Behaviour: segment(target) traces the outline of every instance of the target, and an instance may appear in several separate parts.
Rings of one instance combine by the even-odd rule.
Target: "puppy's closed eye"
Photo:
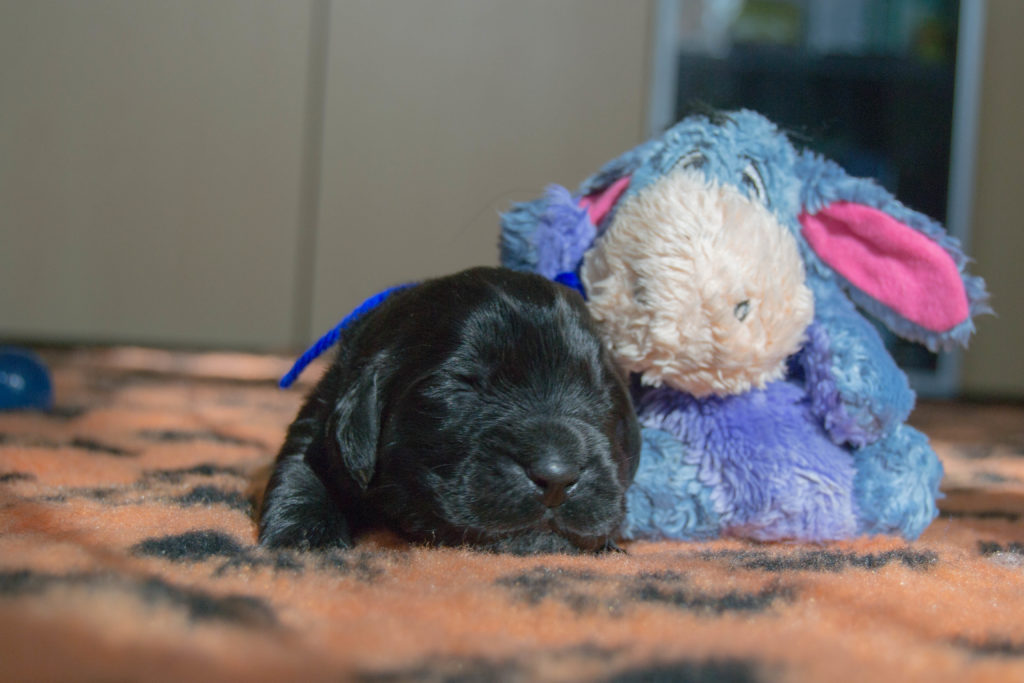
[[[266,547],[348,545],[361,530],[384,525],[417,542],[476,545],[513,552],[593,550],[611,546],[624,514],[624,492],[635,472],[639,449],[639,430],[625,386],[602,346],[581,299],[575,292],[537,276],[493,268],[479,268],[424,283],[392,296],[345,332],[335,361],[308,398],[284,440],[260,513],[260,541]]]

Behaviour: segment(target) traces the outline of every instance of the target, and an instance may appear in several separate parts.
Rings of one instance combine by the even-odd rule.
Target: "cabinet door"
[[[384,2],[371,0],[331,4],[321,193],[317,236],[311,336],[321,333],[365,297],[389,285],[498,261],[498,214],[513,201],[536,198],[553,181],[573,188],[603,163],[644,139],[651,3],[610,0],[438,0],[430,2]]]
[[[991,0],[985,4],[986,22],[978,131],[974,208],[969,252],[975,260],[972,270],[986,279],[997,315],[981,317],[977,322],[978,329],[964,358],[963,389],[976,396],[999,396],[1019,400],[1024,399],[1024,270],[1020,265],[1024,251],[1024,228],[1021,217],[1021,170],[1024,166],[1024,128],[1021,124],[1021,114],[1024,110],[1024,90],[1019,86],[1021,67],[1024,63],[1024,44],[1019,37],[1024,23],[1024,3],[1013,0]]]
[[[279,347],[293,342],[293,306],[311,11],[310,2],[220,0],[47,2],[17,0],[0,4],[0,279],[0,338],[55,341],[126,342],[246,348]]]

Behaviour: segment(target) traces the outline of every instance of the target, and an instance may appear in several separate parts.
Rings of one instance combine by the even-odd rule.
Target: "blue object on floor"
[[[15,410],[30,409],[49,410],[53,403],[53,395],[52,384],[48,370],[42,361],[30,351],[14,347],[0,347],[0,410]]]

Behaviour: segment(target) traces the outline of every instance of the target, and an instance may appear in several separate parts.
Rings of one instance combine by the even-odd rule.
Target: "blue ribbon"
[[[375,308],[392,295],[415,285],[415,283],[408,283],[393,287],[378,293],[367,299],[349,314],[337,325],[318,339],[316,343],[300,356],[286,375],[279,382],[280,388],[289,388],[308,365],[325,351],[336,343],[344,330],[370,310]]]

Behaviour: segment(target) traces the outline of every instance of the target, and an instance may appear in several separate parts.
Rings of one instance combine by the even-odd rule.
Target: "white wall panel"
[[[388,285],[475,265],[497,263],[498,213],[513,201],[536,197],[549,182],[574,186],[604,161],[644,139],[651,3],[610,0],[435,0],[363,0],[332,3],[320,206],[316,246],[312,336],[326,330],[362,299]]]
[[[55,341],[128,342],[199,346],[270,347],[291,342],[311,3],[243,0],[92,0],[88,2],[25,0],[0,4],[0,337]]]

